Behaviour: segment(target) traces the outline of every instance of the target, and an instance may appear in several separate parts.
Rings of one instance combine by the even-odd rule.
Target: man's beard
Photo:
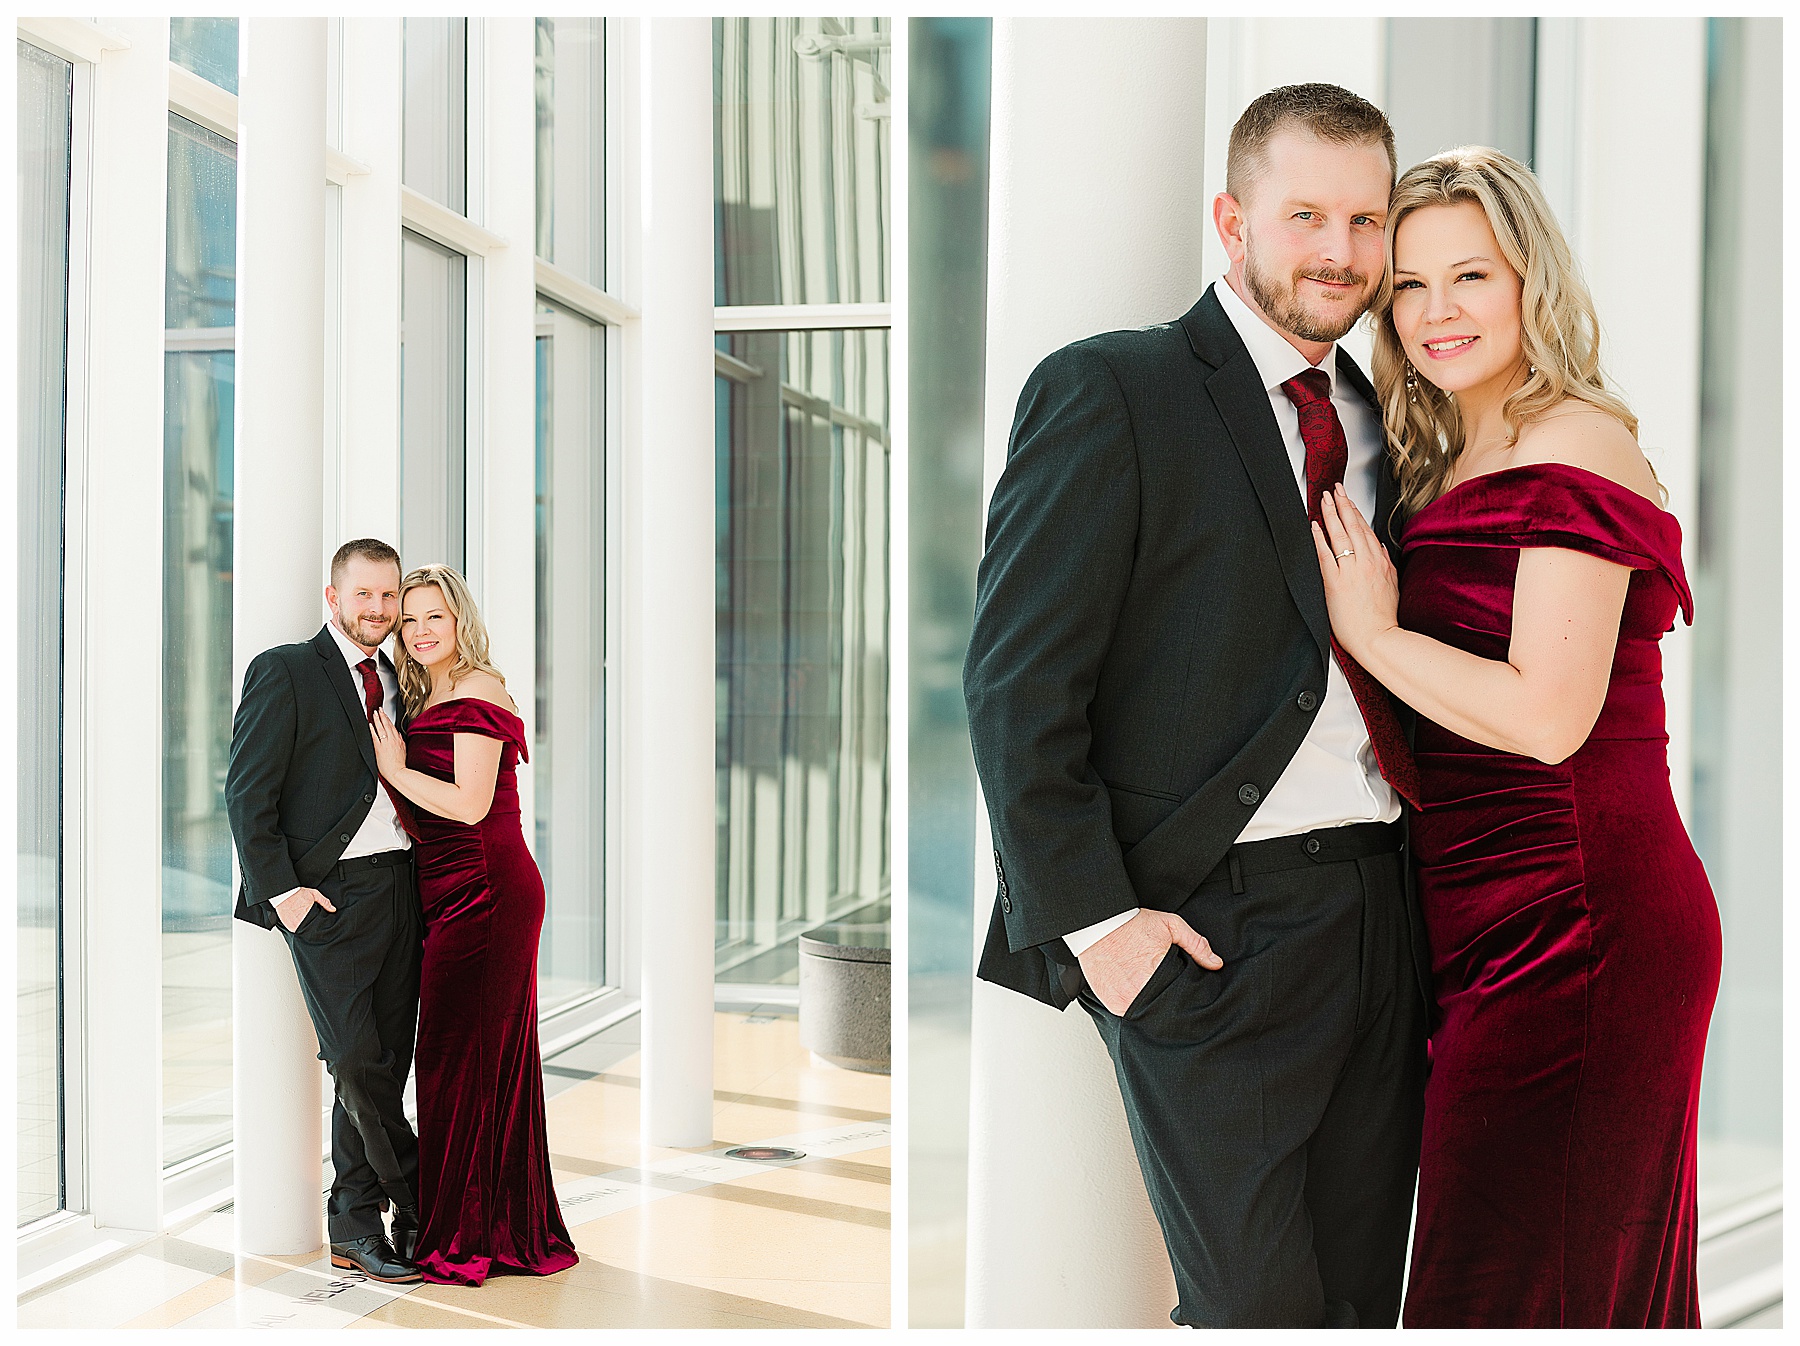
[[[336,624],[346,637],[353,642],[363,646],[379,645],[392,631],[394,625],[391,621],[380,627],[378,635],[371,639],[364,635],[361,628],[368,622],[376,619],[358,618],[353,620],[340,610],[335,617]]]
[[[1367,308],[1367,278],[1353,271],[1323,268],[1295,273],[1285,288],[1280,287],[1272,276],[1257,266],[1252,252],[1247,249],[1244,268],[1245,282],[1252,296],[1265,315],[1278,327],[1305,341],[1335,342],[1349,332]],[[1346,307],[1326,315],[1315,314],[1307,309],[1299,299],[1298,286],[1302,277],[1364,287],[1364,299],[1353,310]]]

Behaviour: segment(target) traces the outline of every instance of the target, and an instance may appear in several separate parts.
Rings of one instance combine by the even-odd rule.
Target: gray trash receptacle
[[[848,1069],[885,1074],[890,1072],[891,1046],[890,986],[890,951],[879,936],[871,937],[855,927],[823,927],[798,937],[799,1043],[829,1062]]]

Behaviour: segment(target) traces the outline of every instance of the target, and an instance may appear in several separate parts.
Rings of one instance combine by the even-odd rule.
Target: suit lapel
[[[1206,379],[1207,388],[1257,494],[1271,534],[1291,596],[1318,645],[1322,658],[1329,658],[1330,625],[1317,558],[1301,494],[1269,400],[1253,361],[1210,289],[1182,321],[1197,355],[1217,367]]]
[[[372,738],[368,727],[367,712],[352,672],[329,629],[323,627],[311,644],[325,665],[324,671],[355,731],[354,735],[364,762],[372,773],[377,771]]]

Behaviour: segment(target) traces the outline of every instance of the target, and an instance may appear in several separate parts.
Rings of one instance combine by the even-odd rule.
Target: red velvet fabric
[[[1421,717],[1415,743],[1425,804],[1410,828],[1421,902],[1431,946],[1439,1015],[1432,1036],[1413,1261],[1403,1317],[1407,1327],[1697,1327],[1695,1145],[1702,1056],[1721,965],[1716,902],[1670,794],[1659,641],[1679,609],[1692,621],[1676,520],[1640,496],[1596,474],[1562,465],[1530,465],[1473,478],[1419,511],[1403,533],[1400,625],[1493,660],[1507,658],[1519,548],[1551,545],[1601,556],[1632,569],[1606,704],[1586,744],[1557,766],[1473,743]]]
[[[454,735],[482,734],[504,743],[492,805],[486,817],[473,826],[452,822],[415,806],[418,884],[425,923],[416,1060],[421,1226],[416,1259],[428,1281],[479,1286],[489,1273],[550,1274],[578,1261],[556,1200],[549,1161],[536,1013],[538,945],[546,905],[542,879],[522,836],[515,767],[528,753],[520,718],[491,702],[467,697],[426,708],[408,727],[407,765],[445,780],[454,779]]]

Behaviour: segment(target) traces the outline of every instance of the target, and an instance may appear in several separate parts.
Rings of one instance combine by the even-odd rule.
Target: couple
[[[1636,420],[1599,374],[1597,319],[1570,252],[1529,170],[1491,148],[1454,149],[1395,176],[1392,132],[1376,107],[1333,85],[1296,85],[1266,93],[1236,123],[1214,218],[1232,265],[1178,322],[1083,340],[1046,358],[1024,388],[991,511],[965,679],[975,756],[992,820],[999,892],[979,975],[1062,1008],[1078,998],[1111,1053],[1135,1148],[1176,1274],[1176,1323],[1200,1326],[1392,1326],[1399,1317],[1415,1172],[1418,1210],[1403,1315],[1407,1326],[1697,1326],[1695,1132],[1702,1054],[1720,969],[1718,909],[1671,797],[1658,640],[1690,606],[1675,522],[1635,438]],[[1367,309],[1375,319],[1374,384],[1334,345]]]
[[[332,1264],[380,1281],[480,1285],[489,1273],[553,1274],[578,1261],[552,1188],[537,1037],[536,965],[545,889],[521,832],[515,765],[527,752],[523,725],[488,654],[487,634],[463,577],[448,566],[431,565],[402,576],[398,552],[378,539],[357,539],[338,548],[325,594],[332,618],[310,641],[269,649],[251,661],[235,716],[226,797],[243,880],[235,916],[283,933],[335,1088],[328,1223]],[[416,1046],[418,1126],[416,1139],[401,1102]],[[380,648],[397,631],[394,665]]]

